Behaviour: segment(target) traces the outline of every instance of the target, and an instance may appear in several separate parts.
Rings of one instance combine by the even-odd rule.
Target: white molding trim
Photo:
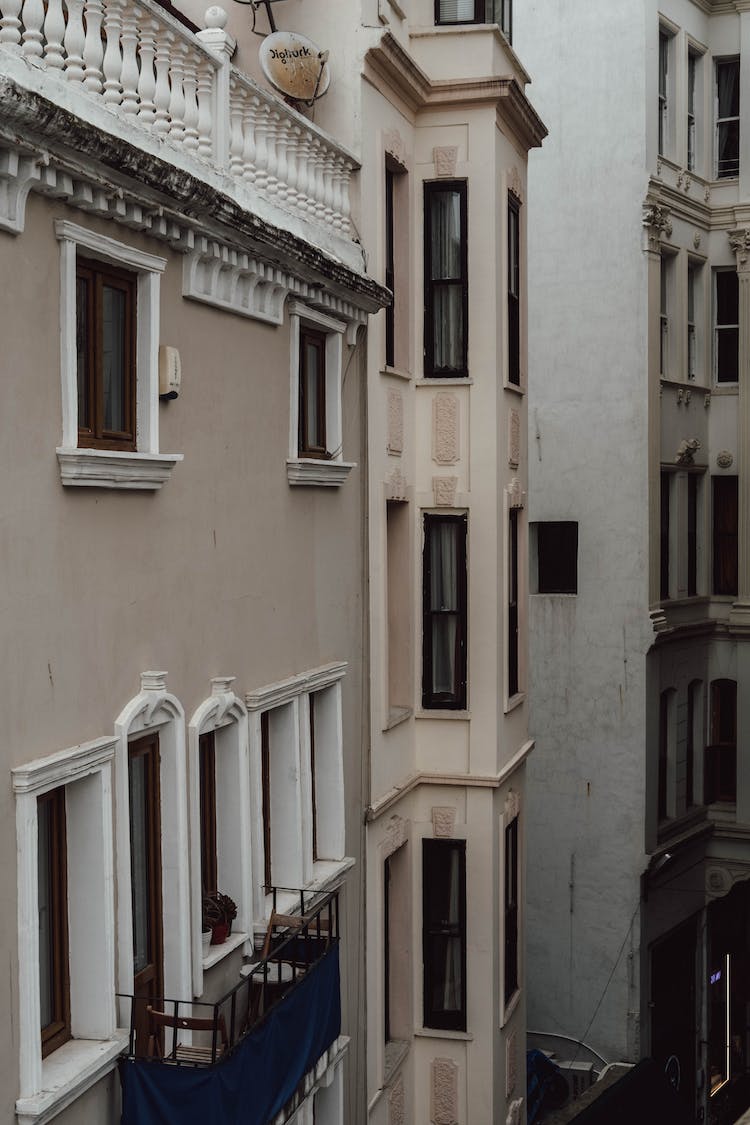
[[[115,760],[115,814],[118,900],[117,915],[118,948],[117,967],[117,991],[126,994],[133,992],[133,949],[130,848],[128,752],[129,741],[153,731],[159,733],[161,809],[164,988],[167,997],[188,998],[192,987],[191,956],[190,871],[186,758],[183,708],[176,698],[166,691],[166,672],[143,672],[141,676],[141,691],[122,711],[114,724],[118,742]]]
[[[164,454],[106,450],[102,449],[71,449],[57,448],[62,484],[66,486],[84,486],[123,489],[158,490],[170,477],[175,465],[183,460],[183,454]]]
[[[44,1060],[44,1090],[35,1096],[18,1098],[15,1107],[19,1125],[45,1125],[115,1067],[119,1056],[127,1046],[130,1032],[122,1030],[106,1041],[72,1040]]]
[[[340,661],[327,664],[312,670],[260,688],[245,694],[245,703],[249,712],[268,710],[291,701],[305,691],[318,691],[339,681],[345,676],[349,662]]]
[[[98,739],[64,750],[15,768],[11,769],[13,790],[17,794],[25,793],[39,796],[52,789],[80,779],[100,770],[105,763],[114,759],[117,739],[113,736]]]
[[[347,330],[347,323],[298,300],[290,299],[288,307],[290,316],[298,316],[302,320],[321,328],[325,332],[334,332],[342,334]],[[316,303],[322,299],[322,294],[315,297]]]
[[[253,886],[251,802],[247,711],[244,704],[233,692],[234,677],[216,677],[211,680],[211,694],[195,711],[188,726],[191,885],[192,907],[192,972],[194,997],[203,995],[205,969],[223,958],[228,950],[204,958],[202,944],[202,894],[201,873],[199,740],[201,735],[213,731],[216,736],[217,856],[219,889],[237,899],[236,938],[252,933],[253,917]],[[243,944],[243,940],[235,940],[231,948]]]
[[[287,462],[287,475],[289,484],[297,486],[338,487],[344,483],[352,470],[356,467],[357,463],[331,460],[296,458],[289,458]]]
[[[146,252],[74,223],[67,220],[55,220],[55,233],[58,240],[72,242],[91,251],[99,258],[107,260],[113,264],[127,267],[137,271],[163,273],[167,264],[167,259]]]
[[[199,236],[195,249],[188,253],[183,260],[183,296],[221,309],[228,312],[278,325],[284,322],[284,304],[290,291],[306,298],[313,295],[314,287],[291,273],[252,255],[215,240]]]

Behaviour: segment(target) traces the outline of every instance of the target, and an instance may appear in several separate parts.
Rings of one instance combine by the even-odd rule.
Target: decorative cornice
[[[89,449],[70,449],[58,448],[57,453],[63,485],[125,489],[158,490],[168,480],[175,465],[183,459],[183,454],[162,454]]]
[[[495,103],[499,117],[511,128],[525,148],[539,147],[547,133],[547,129],[529,101],[516,78],[491,76],[486,78],[433,80],[424,72],[390,32],[385,32],[379,43],[367,52],[366,60],[373,72],[401,97],[413,113],[424,109],[442,106]]]
[[[737,265],[738,271],[746,272],[750,267],[750,228],[739,228],[728,232],[730,247],[735,254],[737,259]]]
[[[315,459],[297,459],[289,458],[287,462],[287,477],[290,485],[298,485],[322,487],[339,487],[345,482],[352,469],[356,467],[356,463],[342,461]]]
[[[330,686],[342,679],[346,673],[348,662],[339,661],[330,663],[309,671],[260,688],[246,694],[245,701],[248,711],[252,712],[268,710],[290,702],[304,693],[318,691]]]
[[[114,758],[117,741],[116,736],[109,736],[76,746],[12,769],[13,789],[16,794],[25,793],[42,793],[63,784],[78,780],[97,771]]]

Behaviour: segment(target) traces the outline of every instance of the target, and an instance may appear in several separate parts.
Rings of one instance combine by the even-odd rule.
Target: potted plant
[[[203,897],[203,929],[211,932],[210,945],[218,945],[224,942],[231,931],[231,925],[237,913],[237,907],[231,897],[218,891]]]

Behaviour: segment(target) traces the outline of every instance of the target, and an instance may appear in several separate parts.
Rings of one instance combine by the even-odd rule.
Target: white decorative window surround
[[[232,691],[233,677],[211,679],[212,695],[199,706],[190,721],[188,729],[190,774],[191,862],[193,995],[200,996],[203,991],[203,975],[205,970],[243,942],[252,931],[252,865],[249,764],[247,714],[244,704]],[[202,915],[199,739],[209,732],[214,732],[215,760],[217,888],[235,900],[238,912],[230,942],[211,947],[207,956],[203,953],[201,937]]]
[[[162,894],[163,976],[165,997],[190,997],[192,986],[188,812],[187,801],[187,771],[184,730],[184,712],[178,700],[166,691],[166,672],[144,672],[141,676],[141,691],[122,711],[115,723],[117,742],[115,761],[115,781],[118,956],[117,961],[117,992],[127,995],[133,993],[133,933],[130,844],[129,743],[151,732],[159,734]],[[127,1009],[120,1021],[129,1024],[131,1014]]]
[[[348,328],[346,323],[309,307],[293,299],[288,305],[291,325],[289,457],[287,461],[287,475],[290,484],[329,487],[338,487],[345,481],[355,464],[343,460],[342,403],[342,371],[344,334]],[[299,456],[300,328],[303,323],[325,333],[325,425],[327,454],[325,458]]]
[[[181,454],[160,454],[158,440],[158,366],[160,277],[166,266],[166,259],[149,254],[66,220],[56,220],[55,229],[61,252],[61,301],[60,318],[63,434],[57,453],[63,485],[158,490],[168,478],[175,464],[183,459]],[[131,270],[137,276],[136,409],[136,451],[79,447],[76,327],[76,260],[79,247],[88,257]]]
[[[272,881],[278,888],[319,890],[333,884],[354,862],[345,855],[345,822],[341,682],[348,664],[338,661],[246,694],[250,739],[250,776],[253,798],[252,836],[256,923],[261,926],[271,910],[272,896],[264,894],[264,850],[262,794],[262,714],[268,711],[272,865]],[[313,806],[313,785],[310,734],[310,696],[314,696],[314,718],[315,810]],[[299,901],[297,894],[278,896],[277,909],[292,909]],[[313,814],[317,828],[317,861],[313,857]]]
[[[42,1125],[53,1118],[115,1065],[115,1060],[127,1042],[127,1032],[117,1029],[115,997],[115,922],[112,814],[112,765],[117,739],[109,736],[31,762],[12,771],[16,808],[18,899],[19,1042],[20,1095],[15,1105],[20,1125]],[[73,1038],[43,1059],[41,1055],[37,798],[61,786],[65,789],[71,1034]]]

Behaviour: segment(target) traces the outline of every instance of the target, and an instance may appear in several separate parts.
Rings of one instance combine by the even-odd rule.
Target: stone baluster
[[[62,69],[64,65],[64,59],[63,40],[65,36],[65,18],[62,0],[49,0],[44,25],[44,55],[47,66],[53,69]]]
[[[184,121],[185,127],[183,142],[186,148],[193,151],[198,149],[199,142],[198,123],[197,78],[197,59],[185,43],[182,48],[182,55],[184,62],[184,68],[183,89],[185,101]]]
[[[236,46],[236,41],[225,29],[228,17],[223,8],[214,5],[205,12],[206,29],[197,33],[197,37],[217,60],[218,66],[212,74],[213,91],[212,104],[213,121],[211,130],[213,155],[215,163],[222,168],[228,167],[230,162],[230,144],[231,114],[230,109],[231,68],[230,61]]]
[[[340,207],[341,220],[340,227],[345,233],[349,233],[351,225],[351,207],[350,190],[351,168],[342,164],[337,178],[341,200]]]
[[[137,92],[139,105],[138,110],[138,120],[148,126],[152,125],[155,119],[155,97],[156,83],[154,66],[156,49],[156,36],[158,32],[158,24],[153,20],[145,19],[141,22],[140,29],[139,56],[140,64]]]
[[[256,115],[254,131],[255,135],[255,185],[264,194],[267,188],[268,180],[267,168],[268,164],[267,132],[268,122],[268,112],[267,103],[260,103],[258,98],[252,98],[256,106]]]
[[[243,171],[243,178],[246,182],[251,184],[255,182],[257,169],[256,156],[256,126],[259,108],[259,100],[256,94],[245,97],[243,116],[243,153],[242,157]]]
[[[277,192],[280,203],[286,206],[288,198],[288,182],[289,174],[288,169],[287,150],[289,142],[289,126],[287,120],[279,118],[276,140],[276,164]]]
[[[139,76],[137,56],[138,35],[137,26],[139,19],[142,15],[141,10],[126,2],[123,13],[121,37],[122,49],[122,68],[121,72],[122,94],[121,108],[126,115],[136,115],[138,110],[138,86]]]
[[[0,19],[0,46],[15,51],[19,51],[21,42],[21,22],[19,18],[22,6],[22,0],[0,0],[0,11],[3,15]]]
[[[87,0],[85,12],[86,16],[86,32],[83,52],[84,66],[84,88],[93,95],[101,95],[103,74],[102,69],[104,50],[102,42],[103,0]]]
[[[24,27],[22,38],[23,44],[22,48],[24,55],[31,57],[41,57],[43,53],[43,34],[42,29],[45,15],[42,0],[24,0],[22,20]]]
[[[275,110],[268,108],[266,114],[266,161],[267,183],[266,191],[271,196],[277,197],[279,193],[278,160],[277,140],[280,127],[280,120]]]
[[[309,138],[301,131],[297,149],[298,167],[298,189],[297,206],[298,210],[304,213],[308,211],[310,205],[309,196],[311,180],[309,165],[309,161],[311,148]]]
[[[85,32],[83,22],[83,0],[66,0],[68,16],[64,41],[65,57],[65,76],[68,81],[82,83],[85,77],[83,53],[85,44]]]
[[[122,61],[120,46],[120,33],[122,22],[121,0],[106,0],[104,24],[106,39],[106,46],[103,59],[104,87],[103,99],[106,104],[119,105],[122,97],[121,75]]]
[[[346,186],[345,182],[346,174],[344,167],[340,160],[335,160],[332,177],[333,195],[333,224],[336,229],[341,229],[345,226],[343,215]]]
[[[206,159],[211,157],[213,149],[212,131],[213,115],[213,100],[212,96],[214,80],[214,69],[209,62],[203,61],[198,68],[197,82],[198,118],[197,124],[198,136],[198,151],[200,156]]]
[[[175,42],[175,36],[171,34],[166,37],[170,42],[170,77],[171,93],[169,105],[169,113],[171,121],[169,132],[169,139],[179,141],[184,137],[184,123],[185,99],[183,87],[184,63],[181,44]]]
[[[331,225],[336,215],[335,181],[336,161],[335,154],[328,152],[325,156],[322,172],[324,187],[324,222]]]
[[[230,97],[230,115],[231,123],[230,146],[230,161],[229,165],[232,176],[241,178],[243,171],[243,151],[244,147],[243,126],[243,120],[245,97],[244,90],[234,81],[231,86]]]
[[[316,215],[322,222],[333,215],[333,209],[330,203],[330,199],[327,200],[326,164],[329,154],[324,145],[318,141],[315,147],[314,153],[315,163],[315,176],[316,188],[315,199],[316,203],[315,210]]]
[[[169,113],[170,95],[169,71],[170,67],[170,45],[166,38],[161,32],[161,27],[154,21],[153,25],[156,33],[156,47],[155,64],[156,80],[154,97],[155,113],[152,127],[155,133],[164,135],[168,133],[170,125]]]
[[[286,197],[288,206],[296,209],[298,196],[298,189],[297,191],[299,159],[298,149],[301,130],[299,124],[291,122],[287,134],[287,171],[286,175],[287,183]]]

